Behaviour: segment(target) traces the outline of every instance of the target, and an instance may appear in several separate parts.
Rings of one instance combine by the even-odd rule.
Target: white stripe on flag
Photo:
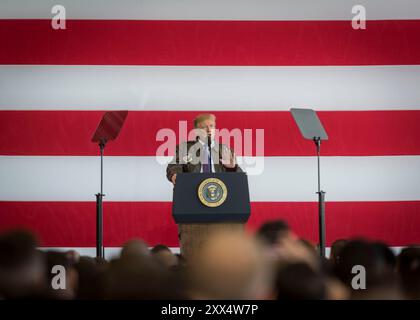
[[[205,108],[216,110],[287,110],[291,107],[310,107],[320,110],[357,110],[420,109],[420,65],[403,66],[277,67],[227,67],[141,66],[17,66],[0,66],[0,110],[29,109],[58,109],[101,110],[106,109],[153,110],[194,110]]]
[[[0,161],[0,200],[5,201],[93,201],[95,193],[99,192],[99,157],[39,156],[1,156]],[[327,190],[327,201],[397,201],[420,200],[420,156],[379,156],[375,157],[322,157],[322,188]],[[154,157],[115,157],[105,157],[104,164],[105,172],[104,185],[105,201],[172,201],[172,185],[165,177],[165,166],[157,163]],[[251,201],[316,201],[316,157],[265,157],[264,162],[264,170],[262,174],[249,176],[249,182]],[[256,159],[245,159],[250,162]]]
[[[402,19],[420,19],[420,4],[418,0],[315,0],[196,0],[88,0],[36,0],[20,0],[4,1],[0,2],[0,19],[7,19],[11,18],[20,19],[48,19],[52,18],[51,8],[58,4],[65,6],[68,19],[110,19],[133,20],[349,20],[353,19],[352,7],[356,5],[363,5],[366,9],[368,19],[375,20]]]

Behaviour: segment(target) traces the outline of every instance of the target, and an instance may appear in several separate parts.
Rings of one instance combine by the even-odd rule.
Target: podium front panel
[[[244,223],[248,220],[250,213],[250,202],[247,175],[245,173],[231,172],[223,173],[181,173],[177,175],[176,184],[174,189],[173,206],[173,216],[176,223],[195,223],[240,222]],[[200,201],[198,190],[201,183],[208,178],[216,178],[220,180],[225,184],[227,192],[227,196],[224,202],[220,205],[216,207],[211,207],[207,206]]]

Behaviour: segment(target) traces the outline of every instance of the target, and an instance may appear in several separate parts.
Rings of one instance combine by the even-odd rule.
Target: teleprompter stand
[[[325,257],[325,247],[326,243],[325,226],[325,192],[321,190],[320,154],[321,140],[328,140],[328,136],[319,119],[314,110],[310,109],[302,109],[292,108],[290,110],[295,121],[298,126],[301,133],[304,138],[309,140],[313,140],[316,146],[318,179],[318,202],[319,224],[319,248],[321,257]]]
[[[103,197],[105,196],[103,193],[103,160],[104,150],[107,142],[116,139],[123,125],[129,111],[109,111],[104,114],[91,140],[91,142],[98,143],[100,150],[100,193],[96,194],[96,256],[104,259],[103,236]]]

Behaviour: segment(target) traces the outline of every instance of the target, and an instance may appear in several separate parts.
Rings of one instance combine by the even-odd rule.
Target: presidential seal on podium
[[[214,178],[210,178],[203,180],[200,184],[198,188],[198,196],[200,200],[205,206],[212,207],[218,207],[224,203],[227,197],[227,188],[225,184],[220,179]]]

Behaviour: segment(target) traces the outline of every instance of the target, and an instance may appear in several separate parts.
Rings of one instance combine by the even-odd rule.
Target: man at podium
[[[176,151],[174,159],[168,164],[166,172],[168,180],[175,184],[178,173],[186,172],[201,173],[199,172],[207,173],[216,172],[214,173],[225,172],[242,172],[242,170],[237,164],[235,155],[228,146],[219,143],[215,141],[216,117],[212,114],[199,114],[194,120],[194,126],[197,135],[196,140],[184,142],[180,144],[176,147]]]

